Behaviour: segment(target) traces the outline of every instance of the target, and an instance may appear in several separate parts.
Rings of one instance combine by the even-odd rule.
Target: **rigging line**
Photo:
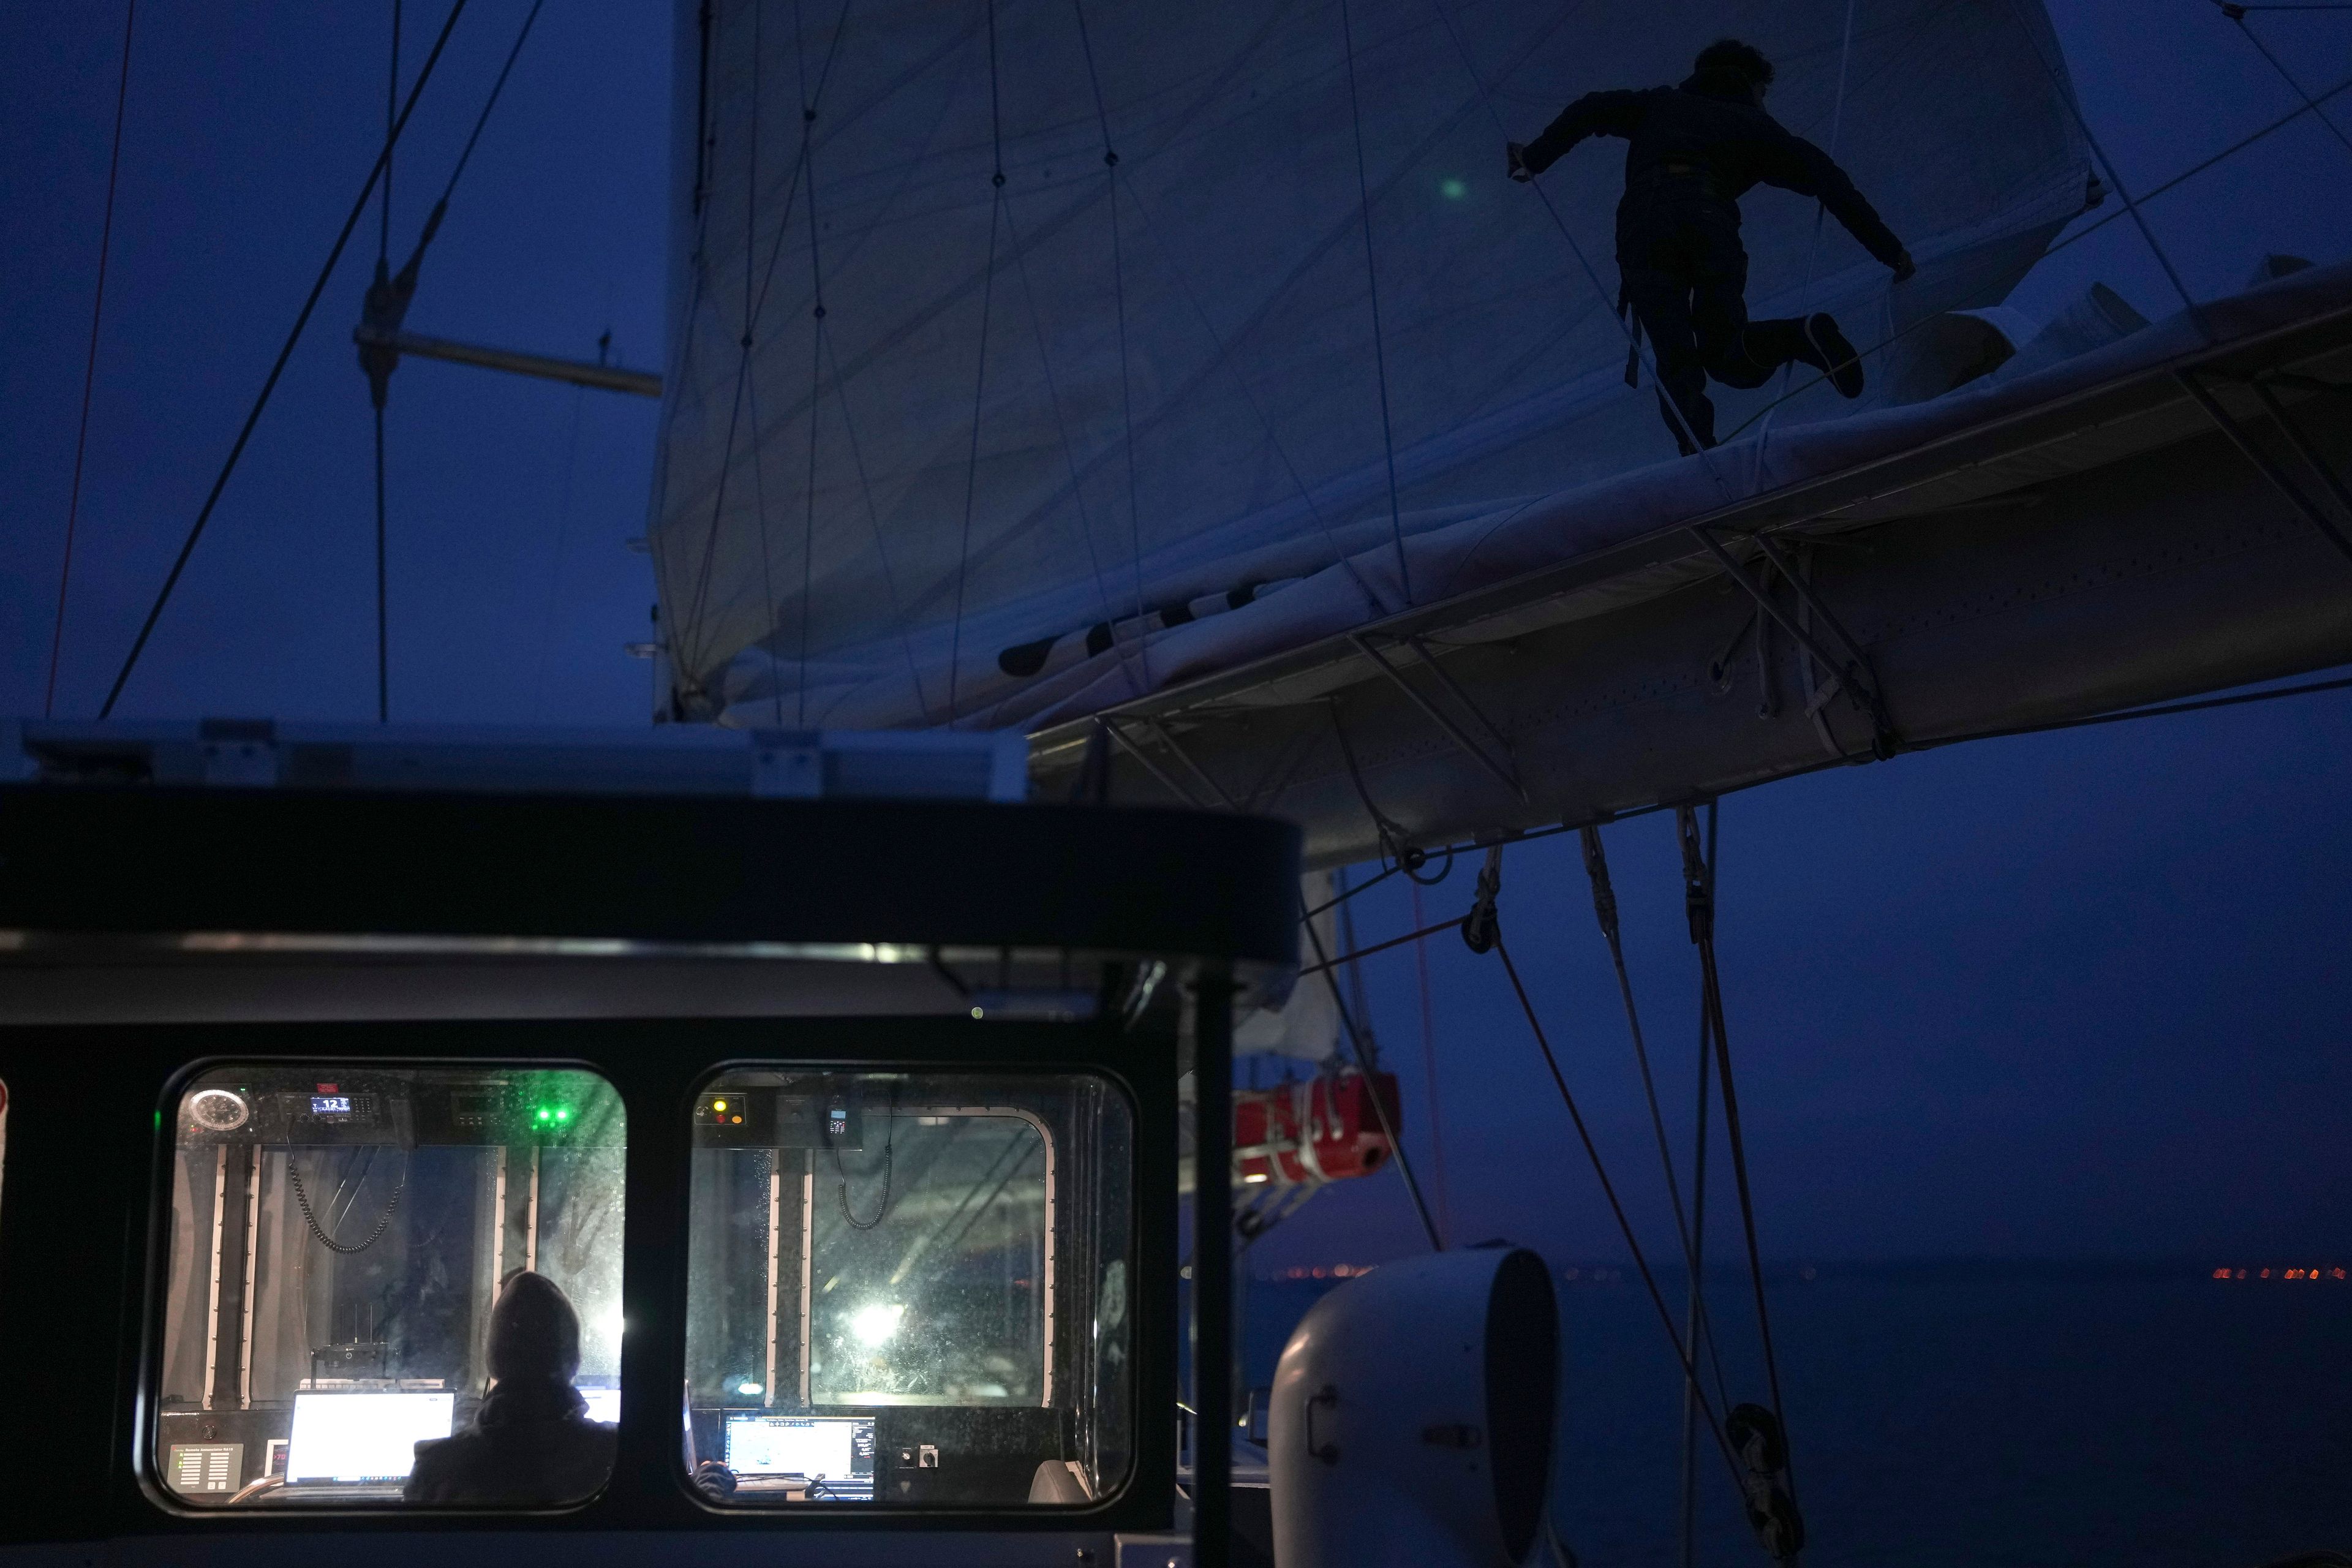
[[[2015,0],[2009,0],[2009,8],[2035,58],[2050,80],[2053,92],[2063,101],[2098,162],[2106,168],[2108,179],[2151,251],[2182,300],[2201,333],[2210,338],[2200,310],[2139,208],[2139,201],[2131,195],[2111,158],[2105,153],[2066,84],[2042,49],[2042,45]]]
[[[1461,929],[1462,917],[1453,917],[1393,938],[1344,952],[1337,959],[1330,962],[1334,964],[1350,964],[1360,959],[1402,945],[1422,941],[1432,935],[1447,931]],[[1300,969],[1301,975],[1318,973],[1326,965],[1319,963]]]
[[[392,0],[392,27],[390,44],[385,121],[388,139],[397,112],[398,99],[399,50],[403,28],[403,0]],[[390,212],[393,187],[393,163],[387,160],[381,193],[378,264],[380,272],[388,266]]]
[[[126,0],[126,14],[105,200],[90,331],[60,573],[60,580],[44,700],[44,718],[52,717],[66,613],[94,384],[95,368],[110,247],[111,221],[117,190],[121,134],[125,112],[136,0]]]
[[[753,44],[751,77],[750,135],[747,141],[745,297],[734,393],[714,491],[712,514],[690,614],[677,633],[683,664],[687,637],[700,638],[736,440],[746,399],[758,308],[753,299],[751,278],[757,220],[756,177],[759,125],[762,83],[760,68],[761,0],[752,0]],[[767,574],[767,536],[755,411],[753,428],[755,510],[761,533],[763,581]],[[787,225],[805,163],[805,135],[802,156],[795,159],[779,232]],[[700,667],[710,649],[705,642],[694,653],[688,669]]]
[[[956,722],[961,641],[968,574],[971,529],[976,493],[977,470],[998,228],[1004,205],[995,0],[988,0],[988,37],[993,165],[987,256],[985,266],[966,487],[959,551],[945,721],[950,727]]]
[[[1397,1135],[1377,1086],[1368,1081],[1365,1088],[1404,1183],[1416,1215],[1433,1251],[1444,1251],[1444,1241],[1428,1208],[1401,1139]],[[1340,992],[1319,931],[1310,920],[1303,924],[1318,959],[1317,970],[1323,973],[1332,1002],[1360,1068],[1368,1074],[1371,1070],[1364,1041]]]
[[[389,723],[388,645],[387,520],[385,480],[384,405],[378,402],[373,406],[376,627],[377,637],[377,691],[380,723]]]
[[[1624,319],[1583,249],[1539,180],[1528,181],[1600,300],[1636,355],[1645,354],[1642,340]],[[1508,132],[1488,86],[1476,68],[1444,0],[1430,0],[1433,12],[1437,15],[1498,133],[1507,137]],[[1692,447],[1710,479],[1728,496],[1734,491],[1715,464],[1708,448],[1699,444],[1687,421],[1672,398],[1661,398],[1663,407],[1673,416],[1673,425],[1679,437]],[[1646,352],[1645,362],[1654,385],[1661,385],[1654,352]]]
[[[890,601],[892,618],[897,625],[917,704],[927,726],[931,721],[928,700],[904,620],[904,612],[890,563],[846,395],[845,382],[827,328],[820,321],[817,333],[826,353],[838,405],[840,409],[876,551]]]
[[[1444,1155],[1433,998],[1425,945],[1414,949],[1422,1028],[1422,1038],[1432,1148],[1433,1186],[1443,1231],[1453,1232],[1449,1185]],[[1425,921],[1422,888],[1415,882],[1409,890],[1416,926]]]
[[[762,589],[768,605],[770,625],[774,626],[778,614],[772,576],[771,542],[764,493],[764,444],[757,437],[761,421],[758,404],[756,375],[747,372],[745,384],[753,436],[750,446],[754,486],[753,509],[759,531]],[[781,684],[772,668],[772,658],[770,680],[773,723],[781,730],[782,726]],[[803,653],[801,679],[802,700],[804,708],[805,660]]]
[[[389,721],[388,554],[388,524],[386,497],[385,408],[381,395],[373,398],[373,437],[378,710],[380,724]],[[389,291],[388,245],[394,163],[388,153],[380,195],[379,249],[375,273],[376,286]],[[403,29],[403,0],[393,0],[386,101],[386,136],[389,142],[398,106],[399,50]]]
[[[436,207],[436,214],[447,205],[483,132],[545,0],[534,0],[506,58],[446,183]],[[436,224],[428,223],[428,231]]]
[[[1541,1053],[1645,1287],[1689,1387],[1698,1387],[1695,1364],[1687,1352],[1608,1174],[1602,1160],[1564,1078],[1497,926],[1494,945]],[[1741,1471],[1722,1428],[1702,1389],[1696,1397],[1736,1484]]]
[[[1795,1467],[1778,1370],[1754,1216],[1754,1206],[1734,1081],[1717,961],[1714,925],[1715,888],[1713,868],[1701,860],[1695,811],[1685,805],[1676,812],[1677,835],[1682,844],[1691,903],[1691,933],[1700,957],[1703,1003],[1713,1035],[1718,1090],[1723,1103],[1725,1137],[1732,1165],[1771,1405],[1782,1438],[1783,1462],[1791,1503],[1798,1501]]]
[[[814,160],[814,128],[817,110],[808,96],[800,0],[794,0],[796,59],[803,94],[803,149],[812,285],[811,387],[806,483],[806,507],[802,555],[797,724],[805,728],[810,626],[814,620],[813,567],[824,345],[821,336],[825,317],[821,261],[821,234]]]
[[[1839,147],[1853,45],[1856,0],[1847,0],[1827,153],[1833,163]],[[1817,200],[1815,219],[1808,243],[1802,284],[1798,297],[1798,313],[1801,318],[1810,317],[1811,293],[1827,214],[1825,203]],[[1749,490],[1752,495],[1762,488],[1766,458],[1771,426],[1771,412],[1787,395],[1795,374],[1795,361],[1790,361],[1781,370],[1781,395],[1766,409],[1757,446]]]
[[[1339,10],[1343,31],[1356,163],[1360,191],[1359,211],[1364,240],[1366,269],[1381,420],[1392,538],[1402,595],[1407,606],[1413,603],[1408,561],[1402,540],[1390,401],[1370,204],[1349,1],[1340,0]]]
[[[1685,1211],[1624,957],[1617,903],[1598,828],[1589,826],[1579,830],[1583,858],[1591,889],[1596,920],[1609,947],[1664,1176],[1676,1231],[1686,1266],[1696,1279],[1697,1259],[1691,1225]],[[1719,1399],[1728,1407],[1727,1388],[1718,1359],[1714,1367]],[[1700,1336],[1694,1334],[1691,1346],[1696,1356]],[[1713,1335],[1706,1335],[1708,1347],[1714,1349]]]
[[[1703,1273],[1712,1035],[1710,1015],[1701,996],[1695,1120],[1691,1268],[1686,1292],[1685,1332],[1695,1342],[1703,1331],[1708,1336],[1710,1357],[1716,1361],[1719,1400],[1729,1408],[1728,1395],[1723,1393],[1718,1345],[1704,1317]],[[1696,1531],[1696,1384],[1685,1385],[1683,1415],[1683,1456],[1681,1483],[1681,1542],[1683,1568],[1692,1568]],[[1717,862],[1717,803],[1709,800],[1706,860],[1702,869],[1711,894]]]
[[[1355,959],[1360,945],[1352,904],[1342,904],[1337,911],[1335,940],[1343,943],[1351,955],[1347,962],[1349,994],[1357,1016],[1363,1020],[1365,1032],[1376,1047],[1377,1037],[1371,1026],[1370,1005],[1365,992],[1362,966]],[[1341,866],[1335,873],[1336,879],[1345,884],[1347,868]]]
[[[2352,139],[2326,114],[2296,79],[2265,43],[2253,31],[2242,7],[2225,11],[2249,42],[2259,51],[2299,98],[2305,108],[2311,110],[2348,152],[2352,152]]]
[[[803,159],[812,156],[814,119],[837,56],[852,0],[844,0],[813,94],[803,82]],[[778,261],[789,226],[789,219],[803,164],[796,163],[793,174],[794,184],[786,192],[783,219],[780,221],[768,259],[763,266],[754,319],[763,310],[765,300],[772,287]]]
[[[1214,351],[1219,366],[1228,371],[1303,503],[1333,552],[1334,558],[1352,580],[1374,613],[1386,614],[1389,608],[1358,567],[1351,554],[1341,547],[1332,525],[1292,459],[1255,390],[1234,359],[1230,344],[1215,328],[1199,297],[1166,245],[1139,191],[1130,186],[1129,195],[1169,274],[1200,321]]]
[[[1145,615],[1141,563],[1142,552],[1134,447],[1134,424],[1124,284],[1123,245],[1118,212],[1118,153],[1114,146],[1081,0],[1072,0],[1104,148],[1107,200],[1114,288],[1115,315],[1120,370],[1122,438],[1137,617],[1139,623]],[[1151,682],[1147,636],[1137,638],[1137,656],[1142,670],[1144,689],[1149,691]],[[1136,198],[1139,213],[1142,212],[1139,196]]]
[[[1352,899],[1397,873],[1399,868],[1391,866],[1363,882],[1351,885],[1344,891],[1305,911],[1301,919],[1310,920]]]
[[[100,709],[99,718],[110,716],[152,633],[246,448],[369,201],[468,0],[452,0],[452,6],[391,133],[375,160],[273,364]]]
[[[786,235],[790,227],[792,215],[811,155],[814,109],[817,98],[811,98],[805,108],[801,152],[794,163],[761,281],[749,310],[746,329],[738,341],[741,356],[747,361]],[[737,429],[736,415],[730,414],[729,435],[721,452],[719,479],[715,488],[711,526],[707,538],[690,611],[679,626],[680,654],[685,654],[684,642],[689,636],[698,637],[707,602],[726,488],[727,470],[731,467],[734,440]],[[851,0],[845,0],[817,84],[816,96],[821,97],[835,57]],[[752,118],[756,123],[758,109],[759,75],[754,69]],[[700,665],[710,650],[706,642],[695,654],[691,665]],[[696,267],[696,296],[700,297],[702,268]],[[738,398],[746,372],[739,363]],[[749,156],[756,162],[756,139]],[[747,215],[747,231],[751,221]]]
[[[1101,559],[1087,514],[1070,432],[1059,400],[1058,390],[1026,262],[1026,247],[1008,208],[1005,216],[1024,296],[1038,353],[1049,404],[1054,414],[1070,482],[1070,489],[1097,592],[1097,604],[1105,625],[1113,621]],[[1113,645],[1124,666],[1131,653],[1114,635]],[[1149,688],[1139,683],[1138,696]]]
[[[2183,170],[2141,195],[2140,201],[2143,205],[2172,190],[2343,94],[2352,90],[2352,77],[2318,94],[2307,107],[2298,107],[2217,153]],[[2047,247],[2042,255],[2044,260],[2131,214],[2120,208],[2089,223]],[[1817,374],[1750,416],[1722,438],[1728,445],[1780,405],[1825,382],[1826,376]],[[1858,351],[1864,357],[1892,345],[1937,318],[1928,316]]]

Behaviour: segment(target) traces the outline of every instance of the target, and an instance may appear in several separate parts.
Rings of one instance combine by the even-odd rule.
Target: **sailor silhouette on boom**
[[[1775,68],[1754,46],[1726,38],[1699,52],[1692,76],[1677,87],[1594,91],[1571,103],[1533,142],[1507,144],[1509,176],[1523,183],[1542,173],[1589,135],[1612,135],[1627,139],[1626,191],[1617,211],[1617,253],[1625,303],[1654,346],[1663,412],[1685,454],[1716,444],[1713,406],[1704,393],[1708,376],[1735,388],[1759,388],[1782,365],[1797,361],[1822,371],[1843,396],[1856,397],[1864,386],[1860,357],[1829,314],[1749,321],[1744,299],[1748,261],[1740,238],[1739,198],[1758,183],[1817,198],[1901,283],[1916,271],[1908,253],[1839,166],[1822,150],[1781,127],[1760,107]]]

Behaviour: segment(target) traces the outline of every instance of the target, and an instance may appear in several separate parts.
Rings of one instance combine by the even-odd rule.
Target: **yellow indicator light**
[[[713,1100],[713,1111],[721,1112],[728,1110],[727,1103],[723,1099]]]

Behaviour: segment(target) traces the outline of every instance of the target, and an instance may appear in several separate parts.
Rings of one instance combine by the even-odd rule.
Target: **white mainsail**
[[[1650,384],[1629,392],[1610,239],[1622,149],[1585,147],[1529,191],[1503,178],[1502,141],[1529,137],[1581,91],[1679,80],[1696,47],[1721,35],[1750,39],[1778,62],[1774,114],[1834,153],[1919,259],[1920,277],[1900,288],[1810,201],[1761,190],[1745,203],[1754,314],[1830,309],[1865,346],[1942,311],[1996,305],[2096,188],[2040,0],[1757,0],[1670,6],[1494,0],[1351,0],[1122,7],[1070,1],[681,0],[672,350],[651,531],[679,716],[766,727],[1010,724],[1142,695],[1170,678],[1153,645],[1178,625],[1255,599],[1270,613],[1286,585],[1342,563],[1365,620],[1430,598],[1434,584],[1402,581],[1400,540],[1671,457]],[[1906,379],[1888,352],[1858,406],[1816,388],[1771,415],[1784,427],[1879,406]],[[1717,395],[1729,432],[1783,390]]]

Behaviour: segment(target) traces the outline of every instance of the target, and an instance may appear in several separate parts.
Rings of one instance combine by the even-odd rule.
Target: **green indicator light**
[[[541,1122],[550,1121],[551,1115],[551,1111],[543,1108],[537,1110],[537,1120]]]
[[[567,1109],[559,1109],[555,1113],[555,1120],[559,1122],[568,1121],[571,1111]]]

